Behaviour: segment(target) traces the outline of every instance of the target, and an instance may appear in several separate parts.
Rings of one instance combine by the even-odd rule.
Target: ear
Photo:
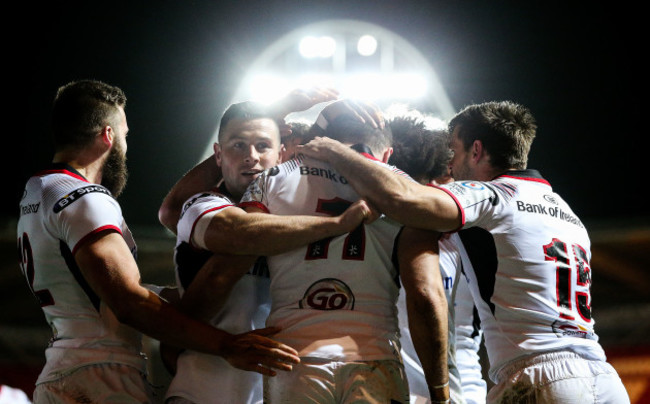
[[[115,139],[115,133],[112,128],[111,126],[105,126],[102,130],[100,134],[102,141],[107,147],[107,148],[111,148],[113,143]]]
[[[475,140],[472,145],[471,148],[471,159],[476,163],[477,163],[482,160],[485,156],[486,151],[485,150],[480,140]]]
[[[221,167],[222,155],[222,153],[219,145],[216,141],[213,145],[214,155],[215,155],[215,159],[217,166]]]
[[[278,160],[277,164],[279,164],[290,159],[291,157],[287,155],[287,150],[284,144],[281,144],[280,147],[278,156]]]
[[[388,147],[384,152],[382,156],[381,161],[385,163],[388,163],[389,160],[391,155],[393,154],[393,149],[392,147]]]

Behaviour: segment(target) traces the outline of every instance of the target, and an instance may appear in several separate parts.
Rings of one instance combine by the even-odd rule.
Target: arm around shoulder
[[[158,216],[160,223],[175,234],[177,233],[177,224],[181,214],[183,205],[189,197],[200,192],[209,190],[215,186],[220,181],[222,177],[220,169],[216,163],[214,153],[188,171],[181,179],[180,178],[165,197],[158,211]]]

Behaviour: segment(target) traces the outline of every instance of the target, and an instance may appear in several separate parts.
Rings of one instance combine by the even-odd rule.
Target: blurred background
[[[210,153],[221,114],[229,104],[247,99],[270,101],[297,87],[334,86],[343,97],[366,98],[384,107],[397,103],[408,104],[443,121],[467,104],[495,100],[511,100],[529,106],[538,121],[538,135],[533,145],[528,166],[539,169],[587,226],[592,236],[592,306],[598,334],[612,364],[618,369],[634,403],[650,403],[650,283],[648,251],[650,247],[650,215],[646,206],[643,151],[645,128],[641,123],[645,98],[641,57],[647,47],[638,34],[642,12],[631,7],[556,2],[402,1],[250,1],[230,2],[190,0],[186,1],[96,2],[69,2],[53,5],[21,4],[5,15],[16,23],[3,25],[6,49],[3,60],[10,92],[4,151],[10,160],[8,195],[2,197],[0,260],[0,383],[18,387],[30,394],[44,360],[43,352],[50,335],[39,307],[31,296],[17,264],[15,227],[23,184],[30,175],[50,162],[52,154],[48,125],[51,102],[58,87],[74,79],[93,78],[121,87],[127,95],[129,182],[120,202],[139,247],[138,259],[144,282],[173,283],[173,237],[157,222],[157,210],[166,193],[180,176]],[[150,341],[153,379],[163,387],[169,377],[156,360],[156,341]],[[314,119],[320,108],[314,108],[293,118]]]

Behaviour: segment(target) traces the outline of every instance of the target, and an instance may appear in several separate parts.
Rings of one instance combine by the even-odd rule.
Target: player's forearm
[[[460,224],[460,218],[457,207],[451,198],[442,191],[421,185],[407,178],[374,163],[347,146],[341,145],[328,150],[328,160],[342,176],[346,179],[362,198],[366,199],[380,211],[389,217],[407,226],[438,231],[448,231],[457,229]]]
[[[346,233],[351,230],[341,223],[338,217],[304,216],[282,216],[259,213],[248,213],[229,221],[221,220],[219,225],[211,226],[207,230],[205,239],[207,248],[214,252],[244,255],[254,255],[263,256],[283,253],[322,239]]]
[[[449,394],[447,385],[448,379],[447,354],[448,338],[448,320],[447,303],[439,268],[439,258],[438,233],[407,227],[401,233],[398,246],[398,260],[400,268],[400,275],[406,296],[406,302],[409,321],[409,328],[415,348],[423,368],[433,400],[445,400]]]
[[[435,298],[428,297],[422,298],[409,298],[407,294],[407,304],[409,316],[409,327],[415,348],[423,368],[432,399],[441,401],[449,398],[449,392],[447,384],[449,380],[447,360],[448,337],[447,310],[446,300],[444,296]]]
[[[225,354],[224,350],[226,341],[233,336],[226,332],[212,327],[205,323],[185,315],[178,309],[163,300],[153,292],[146,290],[146,294],[137,293],[122,299],[129,302],[117,317],[120,321],[157,340],[176,346],[221,356]]]
[[[254,263],[257,257],[253,256],[242,256],[214,254],[201,268],[183,294],[180,304],[180,309],[188,315],[202,321],[209,322],[223,307],[229,296],[234,285]]]
[[[171,231],[176,235],[177,229],[177,224],[184,204],[188,198],[197,193],[209,190],[215,186],[221,178],[221,172],[216,163],[214,155],[211,155],[189,171],[176,183],[165,197],[159,209],[158,215],[160,223]]]

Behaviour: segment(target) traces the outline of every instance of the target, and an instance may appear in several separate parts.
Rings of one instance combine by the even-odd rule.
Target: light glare
[[[280,98],[291,90],[293,89],[287,79],[283,77],[264,74],[266,75],[257,75],[251,78],[248,85],[249,87],[250,98],[255,101],[267,104],[272,102]]]
[[[373,55],[376,51],[377,47],[377,40],[373,36],[369,35],[364,35],[359,38],[357,45],[357,50],[360,55],[365,56],[369,56]]]
[[[299,42],[299,53],[305,58],[310,59],[318,57],[321,58],[328,58],[333,56],[336,49],[336,42],[332,37],[328,36],[315,37],[313,36],[306,36]]]

